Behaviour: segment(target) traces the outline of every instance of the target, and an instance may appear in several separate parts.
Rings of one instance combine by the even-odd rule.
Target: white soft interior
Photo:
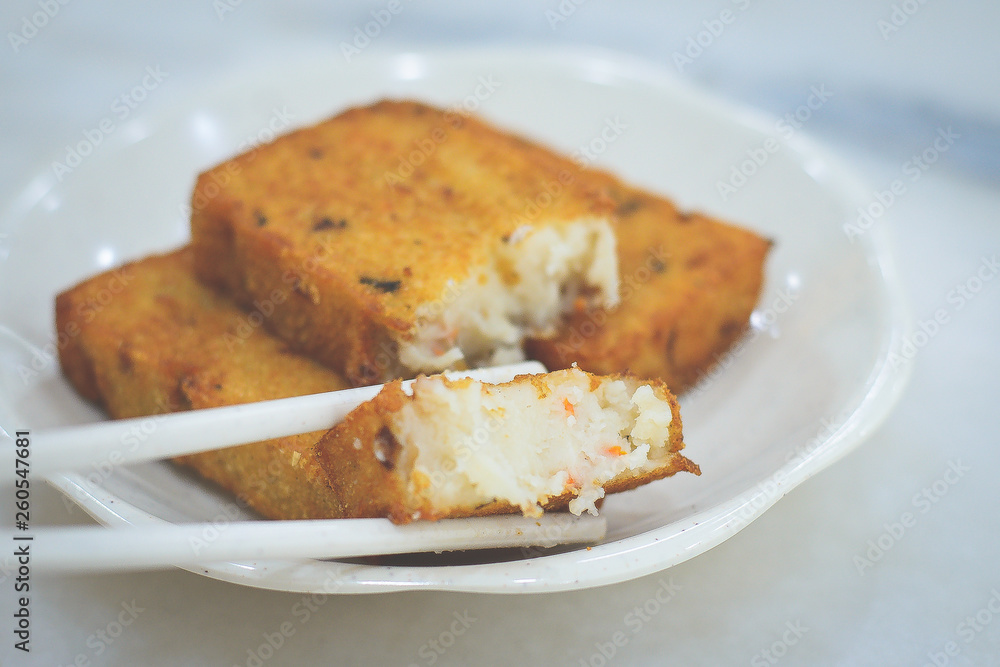
[[[672,417],[670,404],[646,385],[618,380],[604,380],[592,391],[589,377],[577,369],[549,373],[547,396],[541,397],[533,384],[484,385],[478,382],[448,389],[439,378],[420,378],[414,386],[414,399],[394,415],[391,429],[402,446],[398,470],[409,483],[411,493],[436,507],[477,506],[499,498],[521,508],[526,515],[540,515],[540,503],[571,490],[578,495],[568,506],[573,513],[597,512],[595,502],[605,495],[602,486],[626,470],[638,473],[654,469],[669,459],[668,430]]]
[[[417,314],[419,324],[412,340],[400,343],[399,356],[402,365],[414,372],[434,372],[454,367],[462,362],[468,367],[510,363],[523,359],[522,342],[527,335],[539,337],[553,335],[561,314],[571,309],[577,298],[585,297],[588,306],[612,307],[618,303],[619,276],[614,234],[605,220],[584,220],[559,227],[520,227],[498,249],[487,266],[477,268],[464,283],[451,285],[437,302],[422,305]]]

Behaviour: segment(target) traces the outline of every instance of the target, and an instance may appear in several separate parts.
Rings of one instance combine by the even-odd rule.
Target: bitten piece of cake
[[[569,509],[572,513],[596,512],[595,503],[609,493],[626,490],[683,471],[701,474],[697,466],[678,452],[683,448],[681,419],[676,399],[661,382],[643,382],[629,376],[601,377],[574,368],[544,374],[520,376],[507,383],[492,385],[470,379],[450,380],[442,376],[418,377],[408,395],[399,381],[387,384],[373,400],[361,405],[317,443],[318,454],[344,507],[353,508],[350,516],[390,516],[395,522],[517,512],[536,517],[545,509]]]

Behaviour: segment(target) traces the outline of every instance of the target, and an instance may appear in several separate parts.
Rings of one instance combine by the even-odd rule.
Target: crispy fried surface
[[[619,264],[622,280],[621,304],[611,312],[601,309],[578,309],[565,322],[560,334],[551,340],[527,340],[528,357],[540,360],[550,369],[565,368],[576,362],[582,368],[602,375],[627,371],[641,378],[661,378],[678,394],[698,380],[744,332],[758,299],[764,276],[764,264],[772,242],[744,229],[703,215],[680,212],[665,198],[624,185],[609,175],[591,174],[602,181],[617,206],[613,224],[618,241]]]
[[[65,332],[69,342],[59,352],[65,375],[82,395],[101,404],[113,418],[122,418],[258,401],[346,388],[347,382],[326,367],[287,350],[287,346],[261,330],[259,319],[198,283],[193,276],[191,249],[152,257],[94,277],[57,296],[57,331]],[[177,460],[226,488],[264,516],[283,519],[339,516],[341,511],[329,492],[327,476],[311,450],[322,433],[311,433],[183,457]]]
[[[278,302],[267,325],[291,344],[342,372],[355,384],[368,384],[394,376],[395,341],[409,340],[418,324],[417,307],[441,301],[451,285],[469,277],[472,267],[485,265],[492,251],[523,225],[563,225],[581,218],[605,218],[613,206],[597,184],[572,177],[579,169],[569,159],[471,118],[412,102],[383,101],[370,106],[351,109],[325,122],[289,134],[200,175],[192,199],[192,236],[198,277],[232,294],[242,305],[265,300]]]
[[[760,291],[770,242],[749,231],[706,216],[679,212],[669,200],[625,185],[609,174],[585,170],[548,150],[474,120],[415,103],[387,101],[351,110],[319,125],[280,138],[272,144],[240,156],[200,176],[193,198],[192,231],[199,277],[232,293],[241,303],[273,305],[276,313],[267,324],[295,347],[344,372],[353,384],[368,384],[397,375],[396,342],[416,326],[418,304],[439,302],[448,280],[460,280],[489,253],[489,247],[524,222],[565,221],[588,215],[609,216],[617,238],[623,303],[612,312],[584,307],[568,317],[556,339],[527,341],[527,354],[556,369],[578,362],[582,368],[603,374],[628,371],[645,378],[663,378],[678,393],[691,386],[744,331]]]

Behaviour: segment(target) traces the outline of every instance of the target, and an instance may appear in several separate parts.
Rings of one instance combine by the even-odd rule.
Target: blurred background
[[[1000,120],[1000,96],[993,43],[1000,20],[1000,6],[985,0],[945,3],[916,0],[883,3],[854,0],[823,6],[787,0],[735,0],[659,3],[630,0],[611,3],[592,0],[475,3],[400,0],[402,9],[370,45],[372,50],[393,51],[448,45],[590,45],[635,54],[721,94],[781,115],[798,105],[802,90],[821,81],[836,94],[809,129],[815,134],[830,134],[873,152],[915,149],[944,119],[980,134],[982,142],[965,142],[961,164],[996,177],[996,125]],[[78,134],[69,117],[99,119],[114,98],[133,85],[136,64],[159,63],[169,74],[174,91],[215,81],[233,70],[245,71],[299,51],[325,48],[337,52],[386,2],[267,2],[248,0],[172,2],[170,9],[155,10],[123,2],[71,3],[12,0],[2,10],[9,48],[4,53],[3,111],[5,142],[1,173],[14,175],[30,165],[13,163],[13,155],[36,154],[40,164]],[[699,51],[698,34],[721,22],[721,13],[730,12],[731,21]],[[49,129],[42,138],[27,130],[40,124]]]
[[[774,509],[722,546],[662,574],[588,591],[511,597],[436,593],[322,598],[308,623],[265,660],[252,652],[288,615],[301,596],[241,588],[175,571],[147,575],[39,578],[34,610],[36,651],[17,655],[1,622],[0,664],[116,664],[295,665],[331,664],[752,665],[1000,665],[1000,497],[996,491],[1000,314],[1000,281],[995,281],[921,351],[908,394],[888,422],[859,450],[784,498]],[[929,317],[984,260],[1000,251],[1000,3],[983,0],[845,0],[833,4],[784,0],[512,0],[501,2],[398,0],[398,12],[366,49],[383,53],[461,46],[593,48],[632,54],[732,103],[761,110],[776,120],[800,106],[807,91],[822,89],[829,97],[803,130],[837,154],[874,191],[882,189],[946,127],[961,137],[885,217],[915,319]],[[134,112],[151,115],[184,104],[197,92],[307,54],[343,59],[343,46],[391,0],[339,2],[208,0],[150,3],[68,0],[5,0],[0,11],[0,211],[11,211],[35,196],[28,185],[118,104],[149,66],[170,79]],[[860,576],[853,560],[959,457],[971,470],[875,567]],[[665,580],[682,588],[622,646],[600,650]],[[84,521],[48,489],[36,492],[40,516],[52,523]],[[111,642],[96,637],[114,618],[138,607],[135,622]],[[430,644],[455,627],[465,628],[443,652]],[[18,287],[0,284],[0,299]]]

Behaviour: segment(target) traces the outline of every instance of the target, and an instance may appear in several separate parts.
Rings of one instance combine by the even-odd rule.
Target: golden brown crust
[[[259,329],[259,320],[198,283],[193,276],[190,249],[152,257],[94,277],[56,297],[56,329],[66,335],[67,344],[60,349],[60,361],[67,377],[82,396],[100,403],[112,417],[123,418],[257,401],[345,388],[348,384],[329,369],[288,351],[285,345]],[[228,490],[266,517],[288,519],[336,516],[340,509],[332,505],[326,473],[316,462],[311,449],[321,434],[311,433],[177,459]]]
[[[374,449],[379,434],[386,430],[386,415],[397,410],[405,398],[398,381],[386,385],[376,398],[361,405],[350,413],[333,429],[325,434],[315,445],[316,456],[331,481],[331,491],[345,511],[341,516],[347,518],[390,517],[397,522],[406,522],[408,517],[405,488],[391,461],[381,462]]]
[[[527,341],[528,356],[539,360],[551,369],[564,368],[576,361],[581,368],[601,375],[627,371],[641,378],[661,378],[679,394],[698,380],[745,331],[762,286],[765,261],[772,243],[752,232],[703,215],[680,212],[665,198],[626,186],[606,174],[590,174],[603,180],[618,209],[612,223],[617,237],[622,287],[621,304],[611,312],[600,309],[579,309],[567,318],[557,338]]]
[[[599,184],[572,177],[579,168],[568,159],[475,119],[415,102],[382,101],[370,106],[351,109],[325,122],[289,134],[200,175],[192,199],[192,238],[199,278],[232,294],[242,305],[282,295],[267,325],[293,345],[345,374],[353,383],[370,384],[394,375],[395,341],[408,340],[418,325],[417,307],[447,300],[450,287],[468,277],[473,267],[486,265],[494,250],[524,224],[562,225],[583,218],[605,218],[613,208]]]

